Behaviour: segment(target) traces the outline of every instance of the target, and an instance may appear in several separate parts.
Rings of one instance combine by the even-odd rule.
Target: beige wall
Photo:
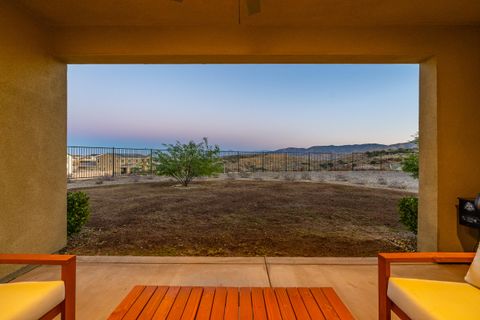
[[[66,235],[66,165],[66,68],[64,64],[57,61],[48,53],[48,34],[32,20],[18,13],[1,1],[0,6],[0,187],[0,253],[47,253],[57,251],[65,245]],[[0,278],[13,268],[0,266]]]
[[[455,210],[456,196],[474,196],[480,192],[480,94],[479,86],[480,82],[480,34],[476,33],[466,37],[458,37],[458,39],[446,39],[447,43],[451,41],[456,45],[451,47],[437,58],[437,110],[438,178],[438,236],[439,250],[472,250],[479,231],[457,225]]]
[[[5,252],[49,252],[57,250],[65,244],[65,174],[66,80],[65,63],[223,63],[281,62],[326,63],[393,63],[400,62],[421,63],[420,138],[422,151],[421,160],[419,243],[421,250],[471,250],[475,238],[468,229],[457,227],[455,206],[457,195],[471,196],[480,191],[479,140],[480,102],[480,28],[476,27],[305,27],[230,26],[212,27],[59,27],[47,30],[1,4],[0,37],[0,85],[1,115],[0,119],[1,155],[15,153],[15,157],[1,157],[0,175],[1,197],[0,251]],[[57,62],[49,53],[50,43],[52,55],[64,63]]]

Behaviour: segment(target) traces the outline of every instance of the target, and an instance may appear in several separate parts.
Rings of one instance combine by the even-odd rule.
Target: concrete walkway
[[[357,319],[377,319],[377,269],[376,258],[287,258],[251,257],[247,258],[235,257],[226,258],[216,257],[122,257],[97,256],[93,257],[83,256],[78,258],[77,269],[77,315],[79,320],[105,319],[135,284],[154,285],[208,286],[288,287],[293,286],[316,287],[333,287]],[[393,275],[454,281],[463,281],[468,265],[446,265],[424,264],[422,265],[398,265],[393,268]],[[29,281],[59,279],[59,267],[41,266],[19,277],[14,281]]]

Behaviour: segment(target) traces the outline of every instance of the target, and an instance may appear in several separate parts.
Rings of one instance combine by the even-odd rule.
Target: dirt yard
[[[387,190],[322,183],[273,181],[254,181],[224,180],[196,182],[189,188],[177,187],[171,182],[117,185],[83,189],[91,198],[92,217],[81,233],[70,238],[66,252],[84,255],[155,255],[250,256],[372,256],[381,251],[400,251],[415,249],[415,236],[407,231],[399,221],[396,206],[399,199],[409,193],[402,191]]]

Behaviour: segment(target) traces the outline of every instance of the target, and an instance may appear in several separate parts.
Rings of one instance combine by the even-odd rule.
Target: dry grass
[[[223,180],[197,182],[189,188],[175,187],[168,182],[123,185],[83,189],[90,195],[92,207],[92,218],[81,233],[71,238],[66,251],[77,254],[120,255],[193,255],[228,256],[372,256],[381,251],[402,251],[414,245],[414,236],[400,224],[396,210],[397,200],[409,193],[403,192],[319,183],[276,181]]]

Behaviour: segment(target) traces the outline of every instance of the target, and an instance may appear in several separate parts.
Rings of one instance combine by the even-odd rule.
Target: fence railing
[[[225,173],[234,172],[269,172],[292,171],[343,171],[374,170],[393,171],[400,170],[402,161],[415,151],[400,149],[399,150],[377,151],[358,153],[325,153],[303,152],[257,152],[235,151],[221,151],[219,155],[223,162]],[[67,151],[67,174],[70,179],[82,179],[109,176],[137,175],[154,174],[154,166],[156,153],[168,151],[160,149],[149,149],[127,148],[75,146],[68,146]]]

